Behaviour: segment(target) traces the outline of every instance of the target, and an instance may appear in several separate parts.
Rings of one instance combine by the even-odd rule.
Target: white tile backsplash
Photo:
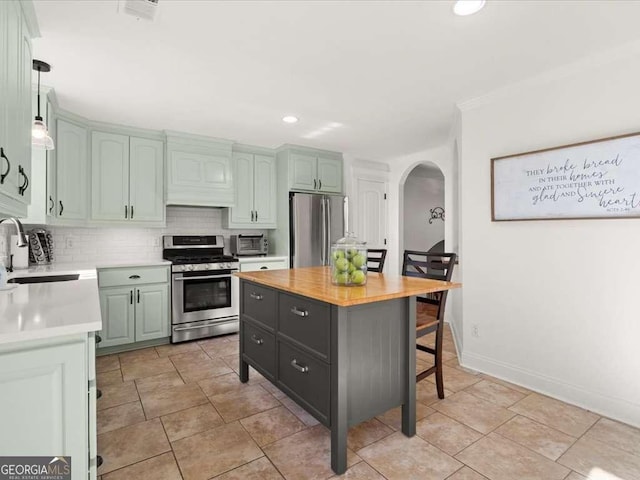
[[[162,259],[162,235],[191,234],[223,235],[225,239],[225,253],[229,251],[229,236],[233,234],[248,233],[267,233],[266,230],[229,230],[222,227],[222,209],[216,208],[181,207],[167,207],[167,228],[132,228],[116,226],[110,227],[66,227],[49,225],[42,227],[52,232],[54,241],[54,258],[56,263],[71,262],[93,262],[98,263],[116,261],[121,262]],[[14,231],[13,225],[1,224],[0,229],[0,248],[0,262],[7,264],[9,237]],[[35,225],[25,225],[25,230],[30,230]]]

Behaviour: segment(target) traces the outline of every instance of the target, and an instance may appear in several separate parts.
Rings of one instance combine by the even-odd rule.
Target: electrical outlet
[[[65,244],[66,248],[73,248],[74,246],[74,241],[72,237],[66,237],[65,240]]]
[[[476,338],[478,338],[480,337],[479,330],[479,325],[477,324],[473,324],[472,327],[472,336]]]

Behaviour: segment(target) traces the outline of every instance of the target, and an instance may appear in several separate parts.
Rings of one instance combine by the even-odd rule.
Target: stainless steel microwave
[[[230,249],[231,253],[237,256],[266,255],[268,252],[268,239],[263,235],[230,235]]]

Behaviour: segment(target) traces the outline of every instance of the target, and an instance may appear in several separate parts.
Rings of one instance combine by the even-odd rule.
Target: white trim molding
[[[487,357],[469,352],[462,352],[461,366],[498,378],[559,400],[575,405],[593,412],[640,428],[640,405],[619,398],[613,397],[597,392],[586,390],[578,386],[507,363],[497,361]]]

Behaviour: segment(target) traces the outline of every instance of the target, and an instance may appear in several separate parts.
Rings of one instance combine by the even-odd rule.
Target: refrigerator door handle
[[[325,202],[326,198],[321,196],[321,209],[322,227],[322,231],[321,256],[321,260],[322,266],[327,266],[326,259],[326,251],[327,251],[326,247],[327,225],[328,221],[327,216],[327,211]]]
[[[327,225],[326,244],[325,257],[327,261],[326,265],[329,265],[330,252],[331,240],[331,231],[332,233],[331,224],[331,201],[329,197],[325,197],[327,206],[327,210],[326,219]]]

